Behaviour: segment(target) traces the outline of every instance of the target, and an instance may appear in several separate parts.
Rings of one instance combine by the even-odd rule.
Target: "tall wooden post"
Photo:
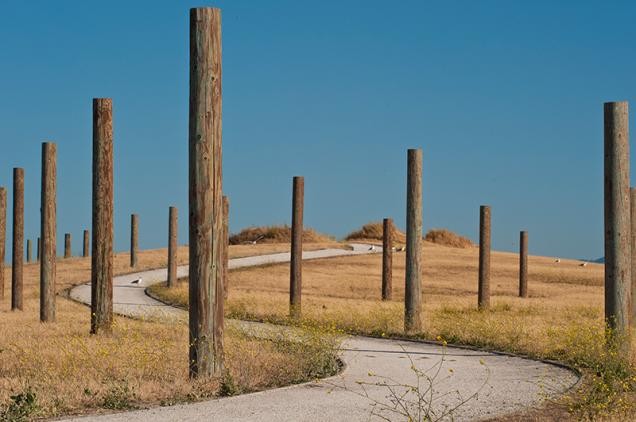
[[[630,322],[632,327],[636,326],[636,188],[632,187],[630,190],[630,220],[631,238],[630,242],[631,246],[631,258],[630,256],[631,264],[631,313]]]
[[[219,8],[196,8],[190,10],[190,92],[189,115],[189,311],[190,352],[189,367],[191,377],[219,376],[223,369],[223,334],[222,195],[222,175],[221,171],[222,149],[221,16]]]
[[[520,253],[519,258],[520,262],[519,267],[519,297],[526,298],[528,297],[528,235],[527,231],[520,231]]]
[[[55,143],[45,142],[42,147],[41,202],[40,242],[38,242],[40,250],[40,322],[54,322],[56,318],[56,244],[56,163],[57,151]]]
[[[480,206],[480,229],[479,252],[478,296],[478,309],[482,310],[490,308],[490,260],[491,238],[491,211],[489,206]]]
[[[422,149],[409,149],[407,155],[407,204],[406,263],[405,286],[405,332],[409,334],[421,331],[421,274],[422,270],[421,263],[422,225]]]
[[[12,301],[11,310],[23,310],[23,278],[24,230],[24,169],[20,168],[13,168],[13,232],[12,236],[13,240],[12,261]]]
[[[178,221],[178,211],[176,207],[172,206],[169,209],[169,231],[168,254],[168,274],[167,285],[171,288],[176,287],[177,283],[177,251]]]
[[[6,229],[6,187],[0,187],[0,302],[4,299],[5,282],[4,271],[5,263]]]
[[[93,99],[93,182],[92,205],[92,228],[93,236],[92,240],[91,281],[91,333],[96,334],[111,331],[113,316],[113,172],[113,153],[112,100],[108,98]]]
[[[27,239],[26,244],[26,257],[27,263],[31,263],[32,261],[32,241],[31,239]]]
[[[137,267],[138,257],[138,214],[131,214],[131,237],[130,242],[131,240],[130,251],[130,267]]]
[[[629,189],[630,183],[628,111],[628,102],[611,102],[604,104],[604,192],[605,236],[605,316],[607,325],[611,332],[617,334],[617,338],[628,335],[632,279],[631,270],[631,242],[630,197]]]
[[[228,197],[224,195],[222,199],[223,203],[223,271],[224,293],[224,300],[227,300],[229,285],[229,201]]]
[[[71,234],[69,233],[65,233],[64,240],[64,258],[67,259],[72,257]]]
[[[382,278],[382,300],[392,300],[392,269],[393,241],[392,237],[393,225],[392,219],[388,218],[383,218],[383,235]]]
[[[84,257],[88,257],[89,255],[89,232],[88,230],[84,230],[83,233],[83,252],[82,256]]]
[[[294,176],[293,181],[292,211],[291,246],[290,279],[290,316],[298,319],[301,315],[302,277],[302,247],[303,225],[304,197],[304,178],[301,176]]]

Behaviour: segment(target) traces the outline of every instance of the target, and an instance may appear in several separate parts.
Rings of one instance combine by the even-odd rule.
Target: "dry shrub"
[[[229,241],[231,245],[237,245],[254,242],[263,243],[291,243],[291,227],[284,225],[282,226],[267,226],[251,227],[243,229],[239,233],[231,235]],[[333,237],[318,232],[310,228],[303,229],[303,242],[314,243],[326,243],[335,241]]]
[[[364,225],[359,229],[348,234],[344,239],[349,241],[356,240],[383,240],[383,222],[372,222]],[[392,238],[395,243],[406,243],[406,234],[398,229],[393,224],[392,231]]]
[[[473,246],[472,240],[445,229],[432,229],[425,236],[424,240],[441,245],[458,248],[469,248]]]

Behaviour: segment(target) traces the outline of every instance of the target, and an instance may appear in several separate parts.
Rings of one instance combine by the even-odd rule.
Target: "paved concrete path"
[[[398,421],[408,419],[404,415],[395,412],[396,403],[391,396],[391,389],[401,395],[407,390],[406,386],[420,385],[424,406],[410,406],[410,413],[416,408],[427,409],[434,420],[446,415],[444,419],[461,421],[487,418],[515,412],[539,405],[543,400],[557,396],[577,383],[578,378],[573,372],[557,366],[516,357],[423,343],[352,336],[343,339],[340,355],[347,368],[337,376],[311,383],[209,401],[108,415],[85,417],[81,420],[134,422],[139,421],[331,421],[360,421],[389,419]],[[114,281],[114,308],[117,313],[142,318],[186,318],[186,312],[163,304],[147,296],[144,291],[147,286],[167,280],[166,270],[154,270],[116,277]],[[289,261],[289,253],[234,259],[230,261],[230,268],[235,268]],[[304,259],[379,252],[380,248],[369,250],[369,245],[354,245],[354,251],[331,249],[303,253]],[[84,303],[90,304],[90,286],[84,285],[70,290],[71,297]],[[418,398],[411,392],[401,403],[408,401],[418,402]],[[187,266],[179,267],[179,276],[187,276]],[[261,326],[255,323],[240,324],[247,329]],[[142,280],[139,286],[129,284],[140,276]],[[433,389],[428,389],[429,379],[433,379]],[[452,417],[448,412],[453,408]]]

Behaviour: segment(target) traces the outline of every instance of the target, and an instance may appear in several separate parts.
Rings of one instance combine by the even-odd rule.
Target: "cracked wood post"
[[[520,252],[519,261],[520,259],[519,268],[519,297],[524,298],[528,298],[528,235],[527,231],[520,231]]]
[[[64,240],[64,258],[67,259],[72,257],[71,237],[71,233],[65,233]]]
[[[222,146],[221,13],[219,8],[192,8],[190,12],[190,87],[189,110],[189,327],[189,373],[191,378],[202,378],[221,375],[223,371],[223,272],[222,257],[223,253],[222,206],[222,175],[221,170]]]
[[[130,240],[131,243],[130,248],[130,267],[136,267],[138,262],[138,214],[131,214],[131,229],[130,233],[131,237]]]
[[[229,285],[229,201],[228,197],[224,195],[222,199],[223,203],[223,271],[224,293],[224,300],[227,300]]]
[[[382,300],[392,300],[392,262],[393,250],[392,252],[393,242],[392,236],[393,228],[393,223],[391,218],[383,218],[383,240],[382,271]]]
[[[301,176],[295,176],[293,181],[291,242],[290,281],[290,317],[296,319],[301,317],[302,273],[302,247],[303,225],[304,193],[304,178]]]
[[[422,149],[409,149],[407,153],[407,207],[406,259],[405,286],[405,330],[406,334],[421,332],[421,275],[422,271],[421,262],[422,227]]]
[[[108,98],[95,98],[93,102],[93,165],[92,220],[91,283],[91,333],[110,332],[112,327],[113,313],[113,149],[112,100]]]
[[[4,299],[5,282],[4,271],[5,263],[6,241],[6,187],[0,187],[0,302]]]
[[[82,256],[84,257],[88,257],[89,255],[89,232],[88,230],[84,230],[83,233],[83,252]]]
[[[604,215],[605,237],[605,317],[607,326],[610,330],[610,338],[621,339],[629,335],[630,303],[632,278],[631,271],[631,254],[630,187],[628,106],[628,102],[610,102],[604,104]],[[619,349],[624,352],[629,349],[629,342],[620,340]]]
[[[630,190],[630,221],[631,237],[630,241],[631,249],[631,254],[630,258],[631,262],[631,310],[630,323],[632,327],[636,325],[636,188],[632,187]]]
[[[26,259],[27,263],[31,263],[32,261],[32,241],[31,239],[27,239],[26,244]]]
[[[24,169],[20,168],[13,168],[13,230],[12,237],[13,243],[12,248],[12,295],[11,310],[23,310],[23,278],[24,232]]]
[[[55,300],[56,290],[56,173],[57,148],[55,143],[45,142],[42,146],[41,202],[40,241],[38,242],[40,250],[40,322],[54,322],[56,318],[56,304]]]
[[[480,226],[479,249],[479,262],[478,285],[478,309],[482,310],[490,308],[490,261],[491,239],[491,210],[489,206],[482,205],[480,208]]]
[[[170,205],[169,210],[169,230],[168,237],[169,235],[168,250],[168,270],[167,286],[171,288],[176,287],[177,283],[177,255],[178,217],[178,211],[176,207]]]

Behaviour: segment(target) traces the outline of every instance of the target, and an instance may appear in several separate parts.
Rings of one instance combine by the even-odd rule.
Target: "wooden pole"
[[[108,98],[93,99],[93,182],[92,205],[92,228],[93,236],[92,240],[91,281],[91,333],[110,332],[112,327],[113,313],[113,171],[113,153],[112,100]]]
[[[23,278],[24,230],[24,169],[20,168],[14,168],[13,173],[13,232],[12,236],[13,240],[12,261],[12,301],[11,310],[23,310]]]
[[[5,292],[4,294],[5,286],[5,279],[4,275],[6,244],[6,187],[0,187],[0,301],[4,300]]]
[[[176,287],[178,281],[177,276],[177,247],[178,225],[178,211],[176,207],[172,206],[169,209],[169,231],[168,254],[168,274],[167,285],[171,288]]]
[[[69,233],[65,233],[64,240],[64,258],[67,259],[72,257],[71,235],[70,233]]]
[[[224,300],[227,300],[229,285],[229,201],[228,197],[224,195],[222,199],[223,201],[223,269],[224,295]]]
[[[491,239],[491,211],[489,206],[480,206],[480,231],[479,254],[479,266],[478,289],[478,309],[482,310],[490,308],[490,261]]]
[[[630,322],[632,327],[636,326],[636,188],[632,187],[630,190],[630,220],[631,238],[630,242],[631,246],[631,258],[630,256],[631,264],[631,313]]]
[[[520,231],[520,258],[519,273],[519,297],[524,298],[528,297],[528,231]]]
[[[56,318],[56,303],[55,299],[56,291],[56,188],[56,165],[57,151],[55,143],[44,142],[42,146],[41,202],[40,241],[38,242],[40,250],[40,322],[54,322]]]
[[[301,314],[302,278],[302,247],[303,225],[304,199],[304,178],[301,176],[294,176],[293,181],[292,210],[291,245],[290,286],[290,318],[300,318]]]
[[[611,102],[604,104],[604,192],[605,236],[605,317],[608,328],[618,339],[628,335],[632,279],[631,270],[631,243],[630,198],[629,188],[630,184],[628,110],[628,102]],[[629,344],[625,341],[623,347]]]
[[[89,255],[89,232],[88,230],[84,230],[83,233],[83,257],[88,257]]]
[[[407,222],[405,292],[405,332],[409,334],[421,331],[421,274],[422,270],[421,263],[422,223],[422,149],[409,149],[407,155],[408,160],[407,167]]]
[[[392,299],[392,269],[393,241],[392,237],[393,225],[392,219],[388,218],[383,218],[383,243],[382,276],[382,300],[389,301]]]
[[[31,263],[32,261],[32,241],[31,239],[27,239],[26,242],[26,257],[27,263]]]
[[[223,369],[223,276],[222,253],[222,175],[221,170],[222,150],[222,139],[221,40],[221,11],[216,8],[195,8],[190,10],[190,92],[189,115],[189,328],[190,335],[189,348],[189,371],[191,377],[221,376]]]
[[[138,214],[131,214],[131,231],[130,262],[130,267],[136,267],[138,262]]]

